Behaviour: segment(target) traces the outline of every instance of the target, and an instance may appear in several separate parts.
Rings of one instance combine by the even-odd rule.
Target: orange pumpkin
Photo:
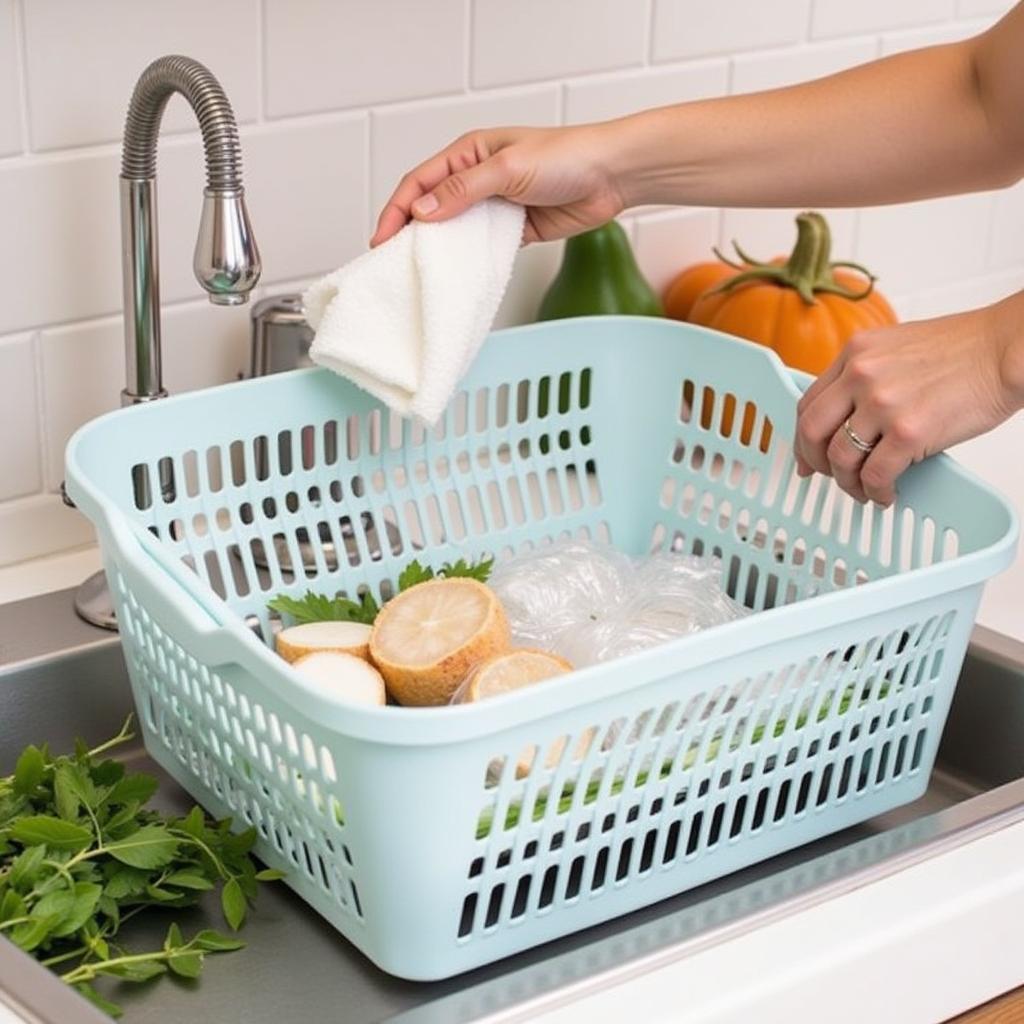
[[[858,264],[831,261],[831,236],[826,220],[819,212],[805,212],[797,216],[797,242],[788,258],[779,257],[765,264],[751,258],[734,242],[741,264],[728,260],[715,250],[719,261],[697,264],[681,272],[669,285],[664,296],[665,316],[707,326],[751,340],[773,349],[787,365],[816,375],[827,369],[853,334],[860,330],[897,322],[895,314],[886,299],[874,289],[874,276]],[[730,434],[737,404],[730,395],[722,410],[722,431]],[[755,410],[748,408],[740,433],[741,442],[750,444],[754,427]],[[709,393],[700,410],[702,426],[710,430],[714,395]],[[766,426],[759,446],[765,452],[770,442],[770,428]]]
[[[789,257],[765,263],[754,260],[735,245],[742,263],[732,262],[719,255],[719,262],[698,264],[683,271],[668,286],[664,298],[666,316],[703,325],[755,341],[775,350],[787,365],[816,375],[828,368],[854,332],[896,322],[896,316],[886,299],[873,288],[875,278],[864,268],[852,263],[830,261],[831,238],[826,220],[820,213],[808,212],[797,216],[797,241]]]

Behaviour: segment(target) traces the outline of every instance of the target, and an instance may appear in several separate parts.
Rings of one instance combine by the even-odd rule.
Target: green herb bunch
[[[372,624],[380,610],[380,606],[368,591],[362,593],[357,602],[339,594],[331,597],[309,590],[303,598],[299,599],[280,594],[267,603],[270,609],[289,616],[297,624],[324,621],[347,621]],[[459,577],[472,578],[485,583],[489,578],[494,559],[482,559],[475,562],[460,559],[453,563],[446,563],[435,573],[431,567],[421,565],[417,559],[408,564],[398,577],[398,591],[402,592],[417,584],[434,579]]]
[[[101,755],[132,738],[129,719],[117,736],[92,750],[78,740],[73,754],[52,756],[47,747],[28,746],[19,756],[13,775],[0,778],[0,933],[51,968],[61,964],[61,978],[110,1015],[119,1015],[119,1008],[96,992],[91,983],[101,975],[139,983],[168,972],[191,979],[200,975],[206,954],[238,950],[245,944],[208,928],[186,941],[176,923],[171,925],[161,949],[132,953],[119,944],[117,936],[124,922],[149,907],[182,908],[194,905],[205,892],[219,888],[224,919],[234,931],[241,927],[259,882],[282,877],[277,870],[258,871],[249,854],[255,839],[254,829],[232,834],[229,820],[209,822],[197,805],[185,817],[169,817],[145,808],[159,785],[152,775],[126,771],[124,765]]]

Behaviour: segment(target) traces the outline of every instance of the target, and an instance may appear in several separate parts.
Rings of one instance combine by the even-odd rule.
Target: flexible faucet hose
[[[136,180],[154,178],[156,173],[157,141],[162,114],[169,98],[176,92],[184,96],[197,116],[203,140],[208,188],[217,192],[232,192],[242,189],[241,156],[237,125],[231,106],[218,81],[206,67],[191,58],[173,55],[159,58],[149,65],[139,79],[132,95],[126,120],[122,156],[122,177]]]

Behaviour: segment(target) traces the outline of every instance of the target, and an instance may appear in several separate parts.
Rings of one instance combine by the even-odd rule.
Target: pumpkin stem
[[[747,265],[735,261],[729,258],[716,246],[712,246],[712,251],[719,261],[737,270],[745,270]]]
[[[822,215],[812,212],[806,212],[797,215],[797,240],[784,266],[788,282],[808,305],[814,304],[814,287],[828,272],[831,244],[830,230]]]
[[[741,248],[739,244],[736,240],[732,240],[732,244],[736,252],[746,265],[757,267],[769,267],[775,265],[768,261],[760,261],[749,255],[745,250]]]
[[[852,301],[858,301],[867,297],[874,288],[875,277],[862,265],[846,261],[831,261],[831,236],[828,224],[823,215],[815,211],[807,211],[796,216],[797,240],[788,258],[782,264],[762,262],[754,259],[733,240],[733,246],[743,264],[727,259],[717,248],[713,251],[719,259],[741,272],[711,290],[710,294],[728,292],[734,287],[753,280],[771,281],[796,291],[807,305],[816,304],[815,293],[820,292],[839,295]],[[835,281],[833,270],[839,267],[853,269],[865,276],[868,282],[863,290],[857,292]]]

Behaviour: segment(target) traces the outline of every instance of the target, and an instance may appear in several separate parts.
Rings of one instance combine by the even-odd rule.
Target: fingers
[[[446,220],[459,214],[479,202],[492,196],[506,194],[509,190],[509,179],[504,160],[499,156],[493,156],[479,164],[452,173],[434,188],[418,198],[411,205],[411,213],[419,220],[433,222]]]
[[[860,470],[860,483],[867,499],[884,506],[890,506],[896,499],[895,481],[915,460],[913,449],[902,443],[896,438],[883,436],[876,447],[867,458]]]
[[[845,358],[842,353],[823,373],[816,378],[800,398],[797,408],[798,422],[805,412],[842,374]],[[809,476],[814,471],[814,467],[804,454],[799,430],[794,447],[798,474],[803,477]]]
[[[866,501],[868,497],[862,483],[862,472],[868,454],[859,448],[847,432],[844,425],[831,438],[827,450],[827,455],[832,475],[841,488],[859,501]],[[866,424],[863,417],[858,418],[858,413],[854,412],[847,422],[857,437],[869,444],[875,443],[879,435],[878,428]]]
[[[853,398],[840,379],[824,389],[798,415],[796,446],[798,451],[798,471],[801,463],[813,471],[830,475],[831,465],[828,450],[833,437],[853,411]],[[805,477],[810,473],[802,472]]]
[[[370,242],[371,246],[379,245],[396,233],[414,216],[420,219],[444,220],[473,204],[467,201],[461,204],[453,201],[464,191],[465,175],[474,168],[495,158],[491,155],[506,141],[500,129],[466,133],[446,148],[404,175],[379,216],[375,232]],[[495,176],[499,168],[495,164],[488,173]],[[453,178],[459,179],[453,184],[446,184]],[[473,187],[479,187],[484,183],[476,183]]]

